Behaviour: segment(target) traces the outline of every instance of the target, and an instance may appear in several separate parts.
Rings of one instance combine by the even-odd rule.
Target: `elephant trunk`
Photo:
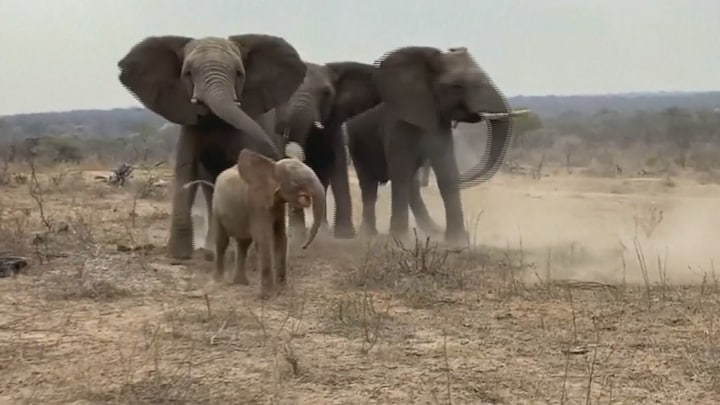
[[[302,249],[306,249],[309,244],[314,240],[325,217],[326,199],[325,190],[317,176],[313,175],[314,180],[311,191],[312,195],[313,213],[313,223],[311,227],[305,243],[303,244]]]
[[[490,122],[490,132],[487,138],[484,156],[480,162],[464,173],[460,177],[460,184],[463,188],[477,184],[488,180],[494,176],[498,170],[503,160],[508,148],[511,139],[512,131],[512,124],[511,119],[512,113],[504,97],[498,90],[494,90],[491,94],[490,108],[484,108],[475,112],[482,118]],[[483,104],[488,105],[486,98]]]
[[[259,124],[244,112],[237,104],[234,84],[222,70],[210,67],[203,71],[204,87],[204,94],[201,94],[202,100],[213,113],[224,121],[243,132],[242,147],[248,148],[273,160],[280,159],[277,149],[272,141]]]
[[[290,116],[288,121],[286,142],[290,141],[295,142],[305,148],[308,135],[312,127],[321,128],[322,124],[320,122],[321,117],[314,105],[313,96],[308,92],[300,92],[294,96],[290,109]]]

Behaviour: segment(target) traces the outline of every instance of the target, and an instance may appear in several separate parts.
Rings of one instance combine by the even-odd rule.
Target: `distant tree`
[[[44,160],[48,160],[55,163],[68,162],[79,164],[83,158],[83,154],[80,148],[80,143],[76,136],[69,135],[63,135],[59,136],[38,138],[33,143],[33,148],[34,155]]]

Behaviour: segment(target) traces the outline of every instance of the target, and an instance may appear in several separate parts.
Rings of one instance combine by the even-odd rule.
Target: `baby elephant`
[[[324,188],[313,170],[296,158],[286,158],[275,162],[247,148],[240,152],[237,165],[223,171],[216,179],[212,200],[209,230],[215,242],[215,282],[221,282],[224,277],[224,257],[231,237],[236,243],[236,259],[233,283],[248,285],[245,263],[249,246],[254,240],[257,251],[261,273],[261,298],[268,298],[276,282],[282,286],[286,280],[288,246],[286,228],[286,202],[298,208],[308,208],[312,203],[314,222],[302,248],[306,249],[316,236],[325,213],[326,198]]]

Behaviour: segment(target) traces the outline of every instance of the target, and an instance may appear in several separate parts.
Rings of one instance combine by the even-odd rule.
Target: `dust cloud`
[[[700,186],[689,180],[678,180],[672,187],[665,185],[665,179],[605,179],[565,175],[545,177],[540,180],[500,174],[488,183],[463,192],[463,201],[471,244],[501,249],[522,249],[525,261],[533,264],[529,277],[534,280],[561,279],[607,282],[643,282],[643,267],[650,282],[693,283],[714,277],[714,264],[718,258],[717,240],[720,235],[720,217],[717,213],[715,198],[720,197],[720,186]],[[429,209],[438,223],[444,223],[444,208],[435,186],[422,190]]]

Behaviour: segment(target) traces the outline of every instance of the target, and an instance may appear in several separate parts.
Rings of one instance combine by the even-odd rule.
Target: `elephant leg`
[[[446,225],[445,238],[448,243],[466,243],[467,239],[458,180],[459,178],[459,173],[454,154],[452,142],[444,142],[440,145],[437,144],[436,153],[431,154],[431,162],[433,171],[435,172],[437,184],[444,204],[446,216]]]
[[[208,228],[205,237],[203,252],[204,254],[205,260],[212,261],[215,248],[215,237],[214,222],[212,219],[212,201],[214,190],[215,189],[204,184],[199,184],[198,186],[203,192],[207,211],[206,212],[208,220]],[[198,166],[198,178],[209,182],[214,183],[214,178],[211,173],[200,164]]]
[[[347,155],[348,155],[340,128],[338,127],[332,137],[333,144],[334,160],[330,180],[332,187],[333,195],[335,202],[334,233],[335,238],[342,239],[350,239],[355,237],[355,231],[352,219],[352,204],[349,186],[348,163]]]
[[[377,199],[378,186],[378,182],[362,170],[357,170],[361,192],[362,206],[362,226],[361,224],[362,233],[369,236],[373,236],[378,234],[376,226],[376,215],[375,211]]]
[[[167,249],[167,255],[172,258],[179,259],[191,259],[193,250],[193,230],[190,212],[197,184],[187,189],[182,188],[184,184],[195,179],[197,168],[197,164],[193,134],[189,133],[183,128],[178,141],[174,175],[175,184],[173,194],[170,233]]]
[[[214,228],[216,244],[215,245],[215,271],[213,277],[216,282],[222,282],[224,279],[225,255],[229,242],[229,236],[223,227],[217,224],[212,228]]]
[[[289,211],[289,222],[290,234],[292,239],[298,238],[299,241],[304,238],[306,230],[305,223],[305,216],[304,209],[296,207],[291,207]]]
[[[330,176],[331,168],[319,168],[316,170],[314,170],[324,189],[326,194],[328,188],[330,184],[330,180],[331,174]],[[325,216],[323,219],[323,226],[328,227],[327,215],[327,211],[326,209]]]
[[[274,262],[276,273],[276,278],[278,285],[283,285],[286,283],[287,269],[287,253],[288,245],[284,215],[284,208],[283,206],[281,219],[276,219],[273,224],[273,248]]]
[[[203,251],[203,255],[206,261],[210,261],[214,260],[215,248],[217,241],[217,223],[213,219],[212,215],[210,214],[210,220],[208,221],[208,225],[207,234]]]
[[[410,190],[410,207],[416,220],[417,224],[422,231],[428,234],[438,234],[442,233],[442,228],[438,225],[435,222],[431,217],[423,200],[420,190],[420,181],[417,176],[413,177],[413,178]]]
[[[403,239],[408,236],[409,226],[409,204],[411,189],[411,185],[416,172],[416,167],[414,164],[414,160],[417,154],[411,150],[412,141],[408,142],[399,142],[395,141],[387,145],[386,154],[389,157],[388,162],[388,172],[391,183],[391,204],[390,235]]]
[[[258,265],[260,270],[261,283],[260,299],[264,300],[270,298],[274,289],[273,262],[273,221],[268,212],[267,214],[253,219],[254,223],[250,225],[252,229],[252,236],[256,251]]]
[[[252,242],[252,239],[240,239],[236,240],[236,247],[235,268],[232,280],[234,284],[249,285],[249,281],[247,277],[246,265],[247,261],[249,247]]]

